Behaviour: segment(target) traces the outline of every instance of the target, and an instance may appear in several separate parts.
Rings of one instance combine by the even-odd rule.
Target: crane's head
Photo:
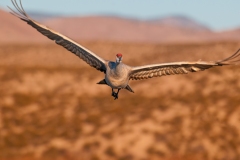
[[[122,55],[123,54],[119,53],[116,55],[116,63],[120,63],[122,60]]]

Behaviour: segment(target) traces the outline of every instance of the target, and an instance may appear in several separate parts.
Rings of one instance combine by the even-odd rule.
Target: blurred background
[[[184,75],[169,76],[140,81],[131,81],[130,84],[135,92],[134,94],[125,90],[120,92],[118,100],[114,101],[109,87],[95,84],[102,79],[104,75],[88,65],[80,59],[40,34],[34,29],[10,14],[7,6],[13,7],[10,0],[0,0],[0,160],[48,160],[52,159],[67,160],[191,160],[240,160],[240,94],[240,81],[239,66],[227,66],[214,68],[206,71]],[[223,59],[229,56],[240,48],[240,30],[239,9],[240,1],[221,2],[216,0],[191,1],[187,0],[173,1],[102,0],[100,5],[93,0],[86,1],[80,0],[65,1],[61,0],[50,0],[32,1],[22,0],[23,6],[29,15],[41,23],[75,40],[105,59],[114,60],[116,53],[122,53],[124,62],[132,66],[179,61],[193,61],[202,60],[211,61]]]

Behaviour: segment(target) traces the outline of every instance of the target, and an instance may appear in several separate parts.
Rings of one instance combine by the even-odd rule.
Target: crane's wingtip
[[[227,58],[220,61],[217,61],[217,64],[222,65],[229,65],[236,64],[240,64],[240,47],[234,54]]]
[[[10,9],[10,13],[15,16],[21,19],[21,20],[28,21],[29,21],[29,18],[22,5],[22,4],[21,0],[19,0],[20,2],[20,4],[18,4],[16,0],[11,0],[13,5],[15,9],[10,8],[12,7],[6,6]]]

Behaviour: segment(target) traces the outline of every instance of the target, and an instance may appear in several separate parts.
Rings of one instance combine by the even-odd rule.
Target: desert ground
[[[31,44],[0,44],[0,160],[136,160],[240,160],[240,65],[217,67],[201,72],[184,75],[175,75],[139,81],[131,81],[130,85],[136,93],[131,93],[126,90],[121,90],[117,101],[111,97],[111,89],[107,86],[95,84],[104,78],[103,73],[99,72],[63,48],[53,43]],[[204,60],[209,61],[219,60],[229,56],[239,49],[240,42],[189,43],[185,44],[162,44],[128,43],[96,41],[81,41],[82,44],[105,59],[114,60],[116,53],[122,53],[124,62],[133,66],[155,63]]]

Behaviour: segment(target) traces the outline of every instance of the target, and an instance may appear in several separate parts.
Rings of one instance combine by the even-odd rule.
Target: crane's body
[[[129,74],[131,69],[132,68],[122,63],[117,64],[119,63],[110,62],[106,72],[105,77],[106,82],[111,88],[116,89],[121,89],[126,88],[129,82]]]
[[[36,29],[40,33],[52,40],[57,44],[62,46],[83,60],[91,66],[102,72],[105,74],[105,78],[97,84],[106,84],[112,88],[112,96],[116,99],[118,99],[118,94],[121,89],[126,89],[129,91],[134,93],[129,84],[129,80],[139,80],[169,75],[182,74],[186,74],[190,72],[196,72],[205,70],[216,66],[220,66],[239,63],[240,59],[240,50],[239,50],[228,58],[218,61],[207,62],[203,61],[189,62],[180,62],[166,63],[154,64],[142,66],[133,67],[127,65],[122,62],[122,54],[118,53],[116,56],[116,62],[105,60],[89,50],[67,37],[41,24],[30,18],[26,13],[23,8],[20,0],[20,6],[17,2],[17,0],[11,0],[13,4],[16,9],[16,11],[10,8],[12,14],[17,17],[24,21],[29,25]],[[115,89],[119,90],[116,92],[113,90]]]

